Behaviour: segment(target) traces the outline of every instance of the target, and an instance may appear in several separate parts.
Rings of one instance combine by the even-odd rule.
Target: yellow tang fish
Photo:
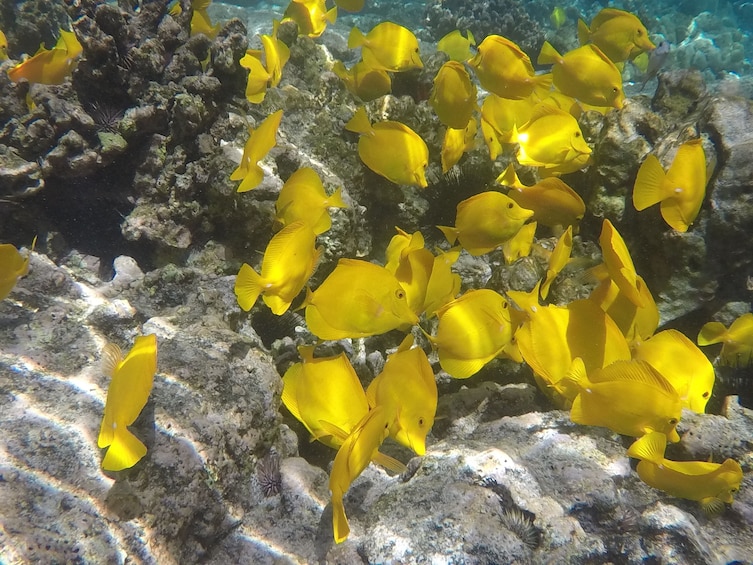
[[[405,328],[418,323],[418,318],[408,305],[405,291],[393,274],[381,266],[361,260],[349,259],[340,259],[334,270],[313,293],[309,291],[304,303],[307,326],[312,333],[321,339],[328,340],[363,337],[381,334],[397,328]]]
[[[331,226],[331,219],[327,209],[331,207],[343,208],[347,207],[341,196],[342,187],[337,188],[332,195],[327,196],[320,178],[316,171],[308,167],[303,167],[294,172],[284,184],[279,194],[275,205],[276,211],[276,218],[283,226],[301,220],[311,227],[316,235],[326,232]]]
[[[455,227],[437,226],[443,233],[451,245],[457,240],[471,255],[478,256],[492,251],[516,235],[524,223],[533,215],[532,211],[524,209],[507,196],[499,192],[493,191],[487,191],[475,195],[458,203],[457,208]]]
[[[476,98],[477,92],[476,86],[471,81],[469,74],[461,63],[454,61],[449,61],[442,65],[434,78],[432,90],[430,94],[429,102],[441,122],[447,127],[460,130],[465,129],[472,117],[473,113],[477,108]]]
[[[25,257],[11,244],[0,244],[0,300],[4,299],[8,296],[15,285],[18,279],[24,276],[28,273],[30,257],[36,242],[36,236],[32,243],[31,249]]]
[[[277,38],[280,22],[277,20],[273,20],[273,31],[271,35],[261,35],[260,38],[264,49],[265,65],[266,70],[270,76],[269,87],[277,87],[281,81],[283,69],[290,57],[290,51],[287,45]]]
[[[603,260],[608,272],[609,277],[632,303],[639,308],[647,306],[647,301],[638,288],[637,275],[634,264],[623,238],[609,220],[605,218],[599,239]]]
[[[708,322],[701,329],[697,338],[698,345],[705,346],[719,343],[723,344],[720,356],[722,364],[734,367],[748,367],[753,359],[753,314],[746,313],[736,319],[727,330],[721,322]]]
[[[705,194],[706,185],[708,181],[705,154],[701,140],[695,139],[680,145],[666,175],[656,155],[649,155],[639,169],[633,191],[633,203],[636,209],[640,211],[660,202],[661,215],[670,227],[680,232],[686,232],[699,213]]]
[[[665,435],[657,432],[652,432],[637,440],[631,446],[628,451],[628,456],[640,459],[636,469],[639,476],[649,486],[663,491],[672,496],[700,502],[703,510],[708,514],[716,514],[724,511],[724,504],[732,504],[734,494],[738,491],[743,478],[742,468],[738,462],[732,459],[726,459],[722,464],[700,461],[674,461],[663,458],[667,439]]]
[[[265,302],[275,315],[281,315],[289,309],[291,303],[299,294],[315,269],[323,248],[315,248],[315,240],[316,236],[309,225],[301,220],[286,226],[271,239],[265,251],[260,275],[249,265],[244,262],[237,276],[234,289],[240,307],[246,311],[251,309],[261,293]]]
[[[593,19],[590,27],[580,19],[578,23],[578,35],[580,43],[584,44],[590,41],[598,47],[615,63],[619,63],[635,57],[642,52],[654,50],[655,46],[649,39],[647,30],[636,16],[628,12],[612,8],[604,8]]]
[[[698,413],[704,413],[706,405],[711,396],[715,380],[714,368],[708,359],[698,348],[695,344],[679,331],[672,329],[662,331],[635,346],[633,355],[633,359],[647,361],[670,382],[677,391],[680,396],[683,406]]]
[[[426,454],[426,437],[433,425],[436,413],[438,393],[434,374],[425,352],[419,347],[411,348],[413,344],[413,336],[409,334],[403,341],[396,352],[388,356],[382,371],[370,384],[365,393],[371,407],[386,406],[390,412],[397,415],[389,432],[390,437],[402,445],[413,450],[419,457]]]
[[[345,124],[345,129],[360,134],[358,149],[360,158],[369,169],[395,183],[416,186],[424,188],[428,185],[425,176],[425,170],[428,165],[428,148],[422,138],[408,126],[396,121],[386,121],[370,123],[364,107],[359,107],[353,117]]]
[[[558,240],[550,256],[544,280],[542,282],[540,288],[540,294],[542,299],[546,299],[551,285],[570,260],[573,243],[572,225],[567,228],[562,234]]]
[[[336,23],[337,11],[336,6],[327,11],[325,5],[325,0],[291,0],[285,11],[282,21],[293,21],[297,24],[299,33],[311,37],[319,37],[324,31],[328,22],[332,24]]]
[[[433,345],[437,348],[441,367],[454,378],[463,379],[474,375],[486,364],[499,355],[512,339],[512,329],[509,309],[509,305],[503,296],[490,289],[469,290],[456,299],[446,304],[436,312],[439,320],[436,337],[427,336]]]
[[[313,353],[316,346],[299,346],[298,350],[304,362],[292,365],[283,376],[282,402],[295,418],[299,420],[311,434],[311,441],[317,440],[337,450],[368,412],[369,406],[366,394],[350,362],[343,353],[333,357],[314,358]],[[405,466],[395,459],[377,451],[374,456],[373,461],[396,473],[405,472]]]
[[[418,41],[413,33],[405,27],[387,21],[376,25],[366,36],[356,28],[352,28],[348,40],[348,49],[361,47],[363,61],[371,68],[397,72],[424,67],[420,57]]]
[[[361,99],[364,102],[368,102],[387,94],[391,92],[392,88],[391,79],[390,75],[382,69],[373,69],[361,61],[357,62],[349,71],[341,61],[336,61],[333,66],[333,71],[344,83],[349,92]]]
[[[506,38],[498,35],[488,35],[479,46],[477,54],[468,62],[474,69],[483,88],[492,93],[504,98],[515,99],[524,99],[531,95],[535,90],[548,91],[551,85],[552,78],[550,74],[536,75],[529,57],[518,45]]]
[[[396,228],[399,234],[393,237],[387,249],[387,262],[384,268],[393,273],[405,292],[407,301],[410,308],[416,315],[420,315],[424,309],[428,284],[434,263],[434,257],[429,250],[424,248],[424,240],[422,234],[417,231],[411,236],[399,228]]]
[[[682,403],[676,390],[655,368],[643,361],[617,361],[587,376],[582,360],[576,359],[565,380],[579,391],[573,402],[570,415],[573,423],[606,427],[619,434],[635,437],[654,431],[664,433],[673,443],[681,440],[675,428],[681,417]]]
[[[54,48],[49,50],[40,47],[39,51],[32,57],[8,70],[8,76],[14,83],[24,78],[31,83],[48,84],[53,85],[62,84],[66,77],[71,74],[82,51],[82,47],[73,32],[69,32],[61,29],[59,38]]]
[[[4,60],[8,59],[8,42],[6,37],[4,33],[0,30],[0,61],[4,61]]]
[[[103,417],[98,438],[98,448],[108,448],[102,463],[103,470],[117,471],[132,467],[146,454],[147,450],[143,443],[127,429],[137,418],[148,400],[153,384],[153,378],[157,368],[157,339],[155,335],[137,336],[133,346],[124,359],[119,346],[108,343],[103,351],[103,369],[106,375],[111,376]]]
[[[585,214],[585,204],[579,194],[563,181],[554,177],[544,179],[533,185],[527,186],[521,183],[515,171],[514,165],[510,164],[506,170],[495,180],[499,183],[510,188],[508,196],[514,200],[522,207],[533,211],[532,219],[550,228],[559,228],[571,226],[576,226]]]
[[[567,16],[564,9],[560,6],[556,6],[553,10],[550,15],[550,21],[555,29],[560,29],[564,24],[567,20]]]
[[[438,250],[438,254],[434,258],[430,277],[427,285],[426,294],[423,311],[429,316],[433,315],[443,306],[454,299],[460,291],[461,285],[461,278],[459,274],[452,272],[451,267],[458,259],[461,251],[460,247],[455,247],[447,251]]]
[[[463,62],[467,61],[472,56],[471,46],[475,46],[476,42],[470,30],[466,30],[467,37],[464,37],[460,31],[456,29],[442,37],[437,44],[437,51],[446,53],[452,61]]]
[[[530,255],[537,226],[537,222],[532,221],[522,227],[515,236],[504,243],[502,249],[506,264],[510,264],[522,257],[526,257]]]
[[[563,93],[587,104],[598,106],[612,106],[620,110],[624,103],[624,97],[621,74],[615,65],[599,48],[592,44],[582,46],[567,53],[563,56],[558,53],[550,43],[545,41],[542,47],[538,60],[538,64],[553,64],[552,73],[554,86]]]
[[[558,167],[573,162],[581,163],[581,158],[588,159],[592,151],[585,141],[578,122],[571,114],[547,105],[539,104],[533,111],[530,121],[513,133],[513,141],[521,144],[516,155],[519,164],[525,166],[541,167],[545,169]]]
[[[618,361],[630,359],[630,350],[624,337],[611,318],[594,304],[586,300],[576,300],[564,307],[555,305],[541,306],[538,302],[538,285],[530,295],[517,291],[507,291],[510,297],[523,311],[514,311],[514,324],[518,322],[517,318],[522,317],[523,323],[515,333],[515,339],[523,359],[531,368],[542,391],[563,406],[560,396],[571,402],[579,390],[562,381],[571,369],[576,358],[580,359],[589,373]]]
[[[247,99],[252,103],[258,104],[264,100],[271,77],[262,63],[260,58],[262,53],[250,50],[239,60],[240,66],[249,70],[245,93]]]
[[[397,415],[386,406],[377,406],[367,413],[352,431],[339,449],[332,465],[329,484],[332,495],[333,527],[334,541],[341,544],[348,537],[350,530],[342,499],[352,483],[363,471],[374,458],[380,447],[389,434],[389,430],[393,426]]]
[[[256,129],[250,128],[250,134],[244,148],[244,152],[239,166],[231,173],[230,180],[235,181],[242,180],[236,192],[246,192],[256,187],[262,181],[264,173],[258,163],[276,144],[276,133],[284,111],[278,110],[263,120]]]
[[[462,129],[447,128],[443,141],[441,152],[441,161],[443,173],[447,173],[460,159],[464,153],[471,151],[475,148],[475,138],[477,131],[477,123],[475,118],[471,117],[466,127]]]
[[[601,282],[592,292],[588,299],[599,305],[616,323],[631,346],[637,346],[642,341],[651,337],[659,325],[660,317],[658,309],[654,299],[644,280],[640,275],[636,275],[636,289],[643,306],[637,307],[609,276],[606,266],[602,264],[590,270],[589,275],[595,278]]]
[[[514,143],[513,134],[517,127],[521,127],[531,119],[535,103],[529,98],[518,100],[505,99],[490,93],[483,101],[481,109],[481,127],[485,142],[488,148],[491,160],[495,160],[501,151],[503,143]]]
[[[358,12],[362,10],[365,4],[365,0],[335,0],[335,4],[340,8],[345,10],[349,12]]]
[[[213,40],[221,29],[219,24],[212,25],[211,19],[208,14],[207,10],[212,0],[200,0],[191,2],[192,16],[190,24],[191,35],[203,34]],[[180,2],[176,2],[169,10],[170,15],[177,16],[182,13],[182,9]]]

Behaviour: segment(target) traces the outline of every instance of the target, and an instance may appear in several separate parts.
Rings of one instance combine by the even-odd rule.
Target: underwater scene
[[[0,564],[386,563],[479,564],[753,564],[753,2],[720,0],[630,1],[299,0],[218,2],[209,0],[0,0]]]

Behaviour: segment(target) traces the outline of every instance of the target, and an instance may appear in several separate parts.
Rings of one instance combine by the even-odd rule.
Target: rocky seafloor
[[[39,14],[49,14],[45,26],[72,21],[85,53],[69,81],[60,86],[12,84],[0,65],[0,241],[26,246],[39,235],[29,273],[0,305],[0,560],[4,563],[385,563],[750,563],[753,546],[753,380],[748,369],[719,368],[709,414],[684,413],[673,458],[737,458],[746,475],[734,502],[720,517],[707,517],[696,503],[672,498],[641,483],[625,454],[626,440],[604,429],[575,425],[540,394],[527,367],[496,359],[469,381],[450,380],[432,356],[440,393],[438,416],[422,459],[391,443],[385,450],[410,465],[408,473],[395,477],[372,465],[355,481],[345,500],[352,531],[347,543],[333,544],[327,472],[335,451],[309,442],[304,429],[280,406],[281,374],[297,357],[295,345],[315,341],[294,313],[277,320],[261,303],[245,315],[233,295],[234,277],[243,261],[257,265],[271,235],[274,202],[281,183],[302,165],[315,168],[330,191],[340,185],[350,208],[333,212],[333,228],[320,239],[326,252],[311,284],[316,287],[342,256],[380,261],[396,224],[407,231],[422,230],[430,248],[442,242],[434,225],[452,223],[456,203],[489,185],[511,158],[509,152],[492,165],[482,145],[446,177],[438,166],[442,132],[425,99],[442,57],[424,52],[425,69],[397,77],[394,94],[369,106],[413,127],[429,144],[428,189],[399,188],[364,168],[357,157],[356,136],[342,130],[358,104],[330,70],[332,59],[350,58],[343,35],[331,31],[315,42],[285,24],[280,35],[292,48],[281,84],[257,107],[244,100],[245,73],[237,61],[257,40],[247,30],[262,20],[226,20],[216,39],[188,35],[188,17],[166,17],[164,1],[130,6],[87,1],[61,7],[41,1],[18,8],[3,0],[1,27],[20,51],[16,38],[45,34]],[[597,239],[603,217],[617,225],[659,306],[663,324],[694,337],[702,323],[714,318],[727,323],[749,309],[753,263],[753,106],[749,79],[730,76],[737,58],[723,59],[719,73],[685,64],[684,54],[645,93],[631,93],[622,111],[584,116],[580,126],[594,149],[595,165],[565,178],[588,204],[575,244],[578,255],[598,262]],[[131,470],[104,474],[96,443],[108,380],[100,372],[100,351],[107,340],[127,347],[142,332],[159,336],[159,363],[151,398],[133,430],[147,443],[148,455]],[[684,235],[667,229],[655,208],[638,214],[629,202],[636,171],[646,154],[668,152],[689,130],[702,136],[716,163],[700,215]],[[498,252],[476,259],[464,254],[456,266],[466,288],[529,289],[543,273],[544,261],[530,256],[507,267]],[[236,165],[248,126],[283,108],[278,144],[264,161],[265,180],[253,193],[237,194],[228,176]],[[397,332],[331,346],[345,350],[365,384],[403,337]],[[565,302],[584,293],[577,279],[564,276],[553,287],[553,301]],[[527,40],[536,45],[541,31],[531,25]],[[28,110],[27,91],[37,106]]]

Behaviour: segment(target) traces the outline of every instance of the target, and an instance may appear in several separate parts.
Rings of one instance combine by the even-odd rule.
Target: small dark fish
[[[666,61],[670,53],[670,43],[665,40],[657,44],[656,48],[651,51],[649,55],[649,59],[640,90],[642,91],[647,83],[649,81],[655,77]]]

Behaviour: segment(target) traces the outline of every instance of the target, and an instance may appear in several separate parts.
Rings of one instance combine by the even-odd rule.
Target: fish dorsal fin
[[[115,343],[107,343],[104,347],[102,353],[101,366],[103,374],[107,376],[112,377],[122,360],[122,351]]]
[[[661,465],[663,460],[667,442],[667,438],[665,434],[653,431],[646,434],[634,442],[629,448],[627,452],[628,456],[634,458],[653,463],[657,465]]]
[[[589,44],[588,46],[593,52],[596,56],[600,58],[603,62],[611,67],[620,74],[622,69],[617,67],[617,66],[612,60],[608,58],[600,48],[594,44]]]
[[[597,378],[591,380],[600,383],[614,381],[629,381],[660,389],[665,393],[674,396],[678,396],[677,392],[667,379],[652,366],[647,362],[640,360],[618,360],[603,369],[597,373]]]
[[[573,118],[569,113],[554,106],[543,103],[539,103],[533,108],[529,124],[541,118],[549,116],[566,116]]]

